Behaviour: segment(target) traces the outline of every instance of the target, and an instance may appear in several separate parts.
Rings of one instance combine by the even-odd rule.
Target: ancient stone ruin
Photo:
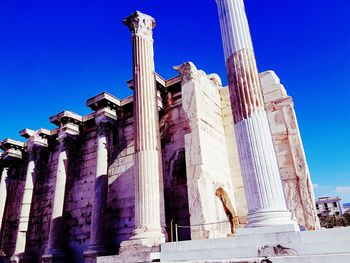
[[[120,254],[116,262],[123,262],[136,253],[140,262],[159,249],[159,244],[174,239],[172,224],[178,225],[177,238],[181,240],[210,239],[232,235],[232,217],[237,218],[241,226],[255,227],[277,225],[303,226],[310,230],[319,228],[312,186],[292,100],[273,70],[258,74],[248,31],[241,36],[225,20],[226,0],[218,0],[218,6],[223,35],[238,40],[224,42],[230,87],[223,87],[218,74],[207,74],[189,61],[175,68],[180,74],[166,80],[156,73],[153,57],[153,30],[156,22],[151,16],[136,12],[124,20],[132,35],[133,57],[133,79],[127,83],[135,95],[122,99],[103,92],[87,100],[87,106],[93,111],[85,117],[69,111],[62,111],[48,120],[58,127],[52,130],[43,129],[35,130],[25,129],[19,132],[26,140],[21,142],[6,138],[1,142],[0,223],[0,249],[14,262],[95,262],[98,256]],[[228,210],[234,211],[234,216],[229,216]],[[240,23],[233,21],[233,25],[239,27]]]

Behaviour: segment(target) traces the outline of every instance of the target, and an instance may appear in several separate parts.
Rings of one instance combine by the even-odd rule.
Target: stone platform
[[[228,263],[244,262],[251,263],[255,262],[268,263],[309,262],[307,263],[318,262],[341,263],[350,262],[350,227],[346,228],[327,229],[315,231],[295,232],[263,233],[254,233],[236,236],[228,238],[188,241],[173,243],[166,243],[161,245],[161,262],[196,262],[201,263],[205,262]]]

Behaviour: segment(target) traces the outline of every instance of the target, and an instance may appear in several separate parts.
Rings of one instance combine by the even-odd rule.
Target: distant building
[[[316,200],[316,205],[317,213],[320,218],[322,216],[326,216],[331,215],[329,216],[338,215],[342,215],[343,213],[341,203],[340,204],[341,198],[339,197],[321,197]]]
[[[344,203],[343,206],[343,213],[350,212],[350,203]]]

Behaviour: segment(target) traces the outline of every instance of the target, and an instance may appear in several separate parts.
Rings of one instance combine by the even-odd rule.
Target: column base
[[[119,251],[119,255],[103,257],[97,257],[97,263],[105,263],[109,262],[118,263],[137,263],[156,262],[160,260],[160,244],[165,242],[164,234],[157,230],[155,231],[145,231],[142,229],[136,229],[133,236],[129,240],[122,242]]]
[[[299,228],[297,222],[293,220],[292,221],[292,216],[291,212],[287,211],[277,210],[258,210],[258,211],[251,213],[249,213],[247,218],[249,223],[245,226],[248,228],[263,227],[277,226],[284,225],[295,225],[295,227]]]
[[[99,256],[101,256],[106,254],[106,250],[104,246],[99,246],[95,245],[97,246],[89,246],[87,250],[84,253],[85,260],[83,261],[86,263],[96,263],[98,255]]]
[[[141,243],[147,246],[147,243],[148,241],[153,244],[152,241],[156,242],[156,244],[164,243],[165,241],[165,237],[163,233],[161,228],[157,229],[146,230],[146,231],[142,228],[138,228],[140,229],[136,229],[133,231],[133,235],[130,238],[130,240],[140,240]]]
[[[111,263],[109,262],[118,263],[141,263],[160,262],[160,244],[163,240],[155,238],[154,239],[148,238],[150,239],[145,239],[129,240],[122,242],[119,252],[119,255],[101,257],[97,257],[97,263]]]
[[[11,263],[19,263],[23,262],[24,256],[24,254],[22,253],[20,254],[16,254],[11,257],[10,260]]]
[[[285,225],[279,225],[262,227],[246,228],[240,228],[236,230],[236,234],[233,236],[238,236],[236,237],[243,236],[254,235],[265,234],[269,234],[288,233],[299,232],[300,230],[299,226],[294,224],[287,224]]]
[[[65,263],[66,261],[66,256],[63,250],[61,249],[52,249],[45,253],[42,257],[42,263]]]

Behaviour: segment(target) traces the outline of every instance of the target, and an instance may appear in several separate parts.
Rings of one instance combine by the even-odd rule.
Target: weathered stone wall
[[[222,187],[228,195],[234,208],[235,202],[226,146],[226,140],[223,120],[221,100],[219,90],[221,86],[218,76],[211,75],[207,76],[204,72],[198,71],[192,63],[186,63],[178,69],[182,74],[183,80],[182,87],[183,107],[189,122],[191,132],[185,136],[186,165],[187,173],[187,183],[189,200],[190,220],[192,226],[191,231],[191,239],[211,238],[221,236],[225,236],[230,233],[229,223],[221,223],[229,220],[225,213],[223,205],[215,193],[218,188]]]
[[[310,175],[305,155],[292,99],[287,93],[276,74],[272,71],[268,71],[260,74],[260,78],[263,91],[265,105],[273,138],[274,146],[278,161],[282,181],[288,207],[297,220],[300,225],[304,226],[308,229],[319,229],[319,223],[315,206],[315,199]]]
[[[67,258],[70,262],[84,262],[83,253],[89,244],[90,232],[92,197],[93,193],[92,189],[96,171],[96,126],[84,128],[80,138],[77,142],[73,152],[69,155],[71,159],[67,181],[65,197],[64,220],[65,226],[63,235],[65,239]],[[106,234],[106,244],[111,253],[116,253],[120,242],[129,238],[134,227],[134,194],[133,161],[134,149],[132,120],[120,121],[118,127],[111,132],[109,179],[109,192],[107,222],[108,230]],[[54,146],[42,158],[36,177],[28,230],[25,260],[29,262],[41,262],[41,258],[47,246],[50,224],[54,187],[58,158],[58,147]],[[6,208],[1,249],[2,248],[8,256],[12,256],[16,240],[16,235],[24,185],[23,177],[25,164],[25,159],[11,170],[10,181],[8,188],[8,204]]]
[[[113,147],[110,160],[109,175],[109,188],[108,195],[107,218],[108,247],[113,253],[117,253],[120,243],[130,237],[135,226],[134,211],[135,190],[134,185],[135,180],[134,173],[134,159],[135,149],[132,119],[127,119],[124,121],[119,123],[117,131],[113,136]]]
[[[163,166],[164,188],[165,210],[167,230],[168,238],[171,239],[170,234],[170,226],[172,219],[173,223],[182,226],[190,226],[189,204],[187,186],[186,162],[185,151],[185,141],[184,136],[190,131],[187,119],[182,107],[181,87],[179,83],[168,94],[168,98],[166,102],[166,107],[165,112],[160,121]],[[190,232],[189,228],[178,228],[179,240],[186,240],[190,239]]]
[[[194,64],[188,64],[190,72],[182,73],[182,84],[179,77],[172,80],[172,85],[162,92],[163,108],[160,112],[160,134],[161,138],[163,178],[159,178],[164,192],[164,202],[161,197],[162,224],[169,237],[171,220],[182,227],[192,225],[192,228],[179,228],[179,240],[226,236],[230,231],[229,223],[219,223],[228,220],[222,202],[215,194],[217,189],[222,187],[227,194],[242,223],[245,223],[247,212],[246,197],[239,162],[228,89],[221,87],[220,79],[215,75],[208,75],[194,68]],[[286,93],[276,76],[269,72],[261,75],[265,102],[289,207],[302,225],[317,228],[317,223],[313,216],[313,192],[291,98]],[[94,180],[96,175],[97,149],[97,128],[92,118],[86,118],[78,139],[71,149],[70,162],[65,193],[64,216],[64,226],[65,251],[70,262],[84,262],[84,254],[90,242],[90,235]],[[107,229],[105,237],[107,254],[116,254],[121,242],[128,239],[135,227],[134,211],[135,193],[134,162],[135,148],[131,99],[126,102],[128,106],[109,133],[108,203],[105,224]],[[35,182],[27,237],[25,259],[29,262],[39,262],[47,247],[50,225],[59,149],[54,137],[52,137],[46,150],[41,154],[35,173]],[[1,247],[9,257],[13,254],[23,193],[24,179],[28,160],[25,154],[24,158],[10,169],[8,189],[8,200],[5,211],[1,239]]]
[[[237,214],[241,223],[245,224],[247,220],[247,213],[248,213],[246,197],[244,187],[239,158],[237,147],[236,137],[230,98],[229,90],[227,87],[220,89],[221,102],[222,106],[223,121],[225,132],[227,150],[230,169],[232,181],[233,189],[236,202]]]
[[[69,172],[67,180],[65,200],[65,210],[64,215],[66,240],[68,249],[67,248],[68,259],[74,262],[84,262],[83,252],[87,247],[90,235],[91,212],[93,188],[92,188],[95,175],[96,165],[96,131],[93,129],[83,129],[82,137],[75,145],[76,149],[68,156],[74,160],[70,162]]]

